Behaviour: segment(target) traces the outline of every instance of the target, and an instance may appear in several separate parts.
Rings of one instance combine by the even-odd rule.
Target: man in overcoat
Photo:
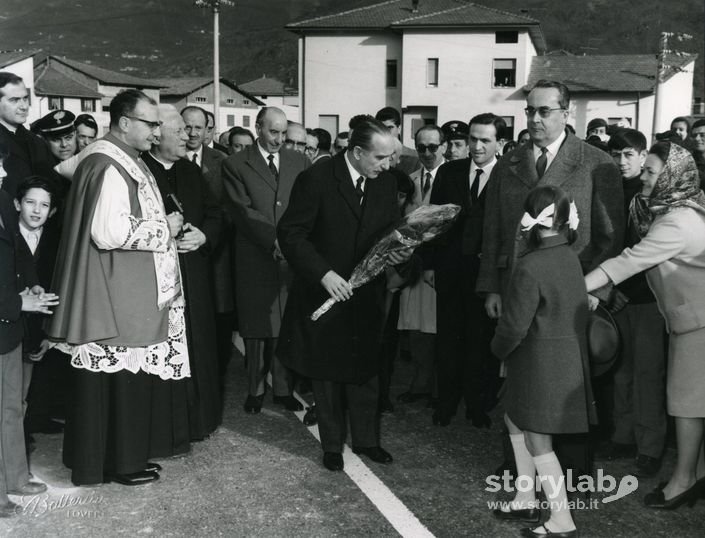
[[[281,360],[297,372],[312,379],[325,467],[334,471],[343,469],[342,449],[347,435],[346,416],[349,416],[353,450],[381,463],[390,463],[393,457],[380,446],[377,409],[378,399],[378,352],[383,328],[385,282],[380,277],[352,291],[347,281],[356,265],[398,218],[396,178],[387,172],[395,148],[392,136],[383,124],[370,118],[354,128],[348,150],[315,165],[299,176],[292,192],[289,207],[279,223],[278,236],[283,254],[293,268],[295,276],[283,321],[278,350]],[[331,296],[338,302],[316,322],[309,316]],[[403,262],[407,256],[389,256],[394,265]]]
[[[223,164],[223,175],[227,194],[231,201],[236,230],[235,265],[237,305],[240,332],[244,340],[248,372],[248,396],[244,405],[245,412],[254,414],[260,412],[265,392],[265,376],[271,367],[274,401],[290,410],[301,410],[302,406],[292,395],[292,385],[289,374],[276,357],[275,350],[291,278],[290,270],[277,242],[276,226],[287,208],[295,178],[311,163],[305,155],[283,147],[287,126],[286,116],[279,108],[269,107],[261,110],[256,120],[257,142],[242,151],[229,157]]]

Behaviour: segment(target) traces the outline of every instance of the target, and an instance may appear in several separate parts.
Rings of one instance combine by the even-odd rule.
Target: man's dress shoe
[[[0,518],[7,518],[12,517],[17,515],[21,512],[22,508],[21,506],[14,503],[8,500],[5,504],[0,505]]]
[[[43,483],[37,482],[28,481],[27,483],[12,490],[7,491],[7,494],[24,496],[29,495],[35,495],[47,491],[47,485]]]
[[[134,486],[146,484],[153,482],[159,479],[159,475],[157,472],[149,471],[140,471],[135,473],[123,474],[106,474],[104,477],[104,482],[107,483],[114,482],[123,485],[130,486]]]
[[[374,447],[354,447],[353,445],[352,450],[355,454],[361,455],[360,454],[364,455],[368,457],[373,461],[379,463],[391,463],[393,459],[390,453],[378,446]]]
[[[144,470],[148,472],[158,472],[162,471],[162,466],[159,464],[155,462],[147,462],[146,466]]]
[[[331,471],[341,471],[344,467],[344,463],[343,459],[342,454],[334,452],[324,452],[323,459],[323,463],[326,468]]]
[[[264,394],[263,395],[257,396],[248,395],[243,407],[246,413],[253,414],[260,413],[262,406]]]
[[[273,396],[273,403],[284,406],[288,411],[303,411],[303,405],[292,395],[288,395],[284,396]]]
[[[308,407],[306,412],[303,418],[303,424],[307,426],[312,426],[317,424],[317,417],[316,408],[315,404],[310,407]]]

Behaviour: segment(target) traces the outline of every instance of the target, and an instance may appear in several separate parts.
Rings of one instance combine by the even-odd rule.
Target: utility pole
[[[682,56],[686,54],[679,51],[673,51],[669,49],[669,38],[674,38],[678,41],[683,41],[692,39],[691,35],[679,32],[661,32],[658,57],[656,79],[654,90],[654,110],[652,126],[652,138],[658,133],[659,126],[658,122],[663,108],[663,100],[660,94],[662,89],[662,85],[665,80],[667,72],[673,69],[679,70],[678,68],[668,63],[668,54]]]
[[[228,6],[233,6],[236,4],[231,0],[194,0],[194,6],[204,8],[211,8],[213,15],[213,70],[214,92],[214,133],[218,134],[220,100],[220,76],[219,53],[219,13],[221,5]]]

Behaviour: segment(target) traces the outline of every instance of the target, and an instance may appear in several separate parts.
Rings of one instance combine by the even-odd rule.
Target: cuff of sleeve
[[[613,258],[606,261],[599,265],[599,268],[603,270],[615,285],[620,283],[627,279],[631,274],[625,264],[619,262],[619,258]]]

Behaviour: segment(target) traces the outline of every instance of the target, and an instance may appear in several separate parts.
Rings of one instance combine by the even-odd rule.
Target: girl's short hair
[[[576,231],[569,228],[570,204],[571,201],[565,191],[555,186],[542,186],[534,189],[528,194],[524,204],[524,209],[532,218],[536,218],[545,208],[552,204],[556,205],[555,206],[552,229],[561,233],[565,234],[570,244],[574,243],[577,237]],[[534,225],[526,234],[526,239],[529,247],[533,249],[538,248],[542,243],[540,232],[541,225]]]

